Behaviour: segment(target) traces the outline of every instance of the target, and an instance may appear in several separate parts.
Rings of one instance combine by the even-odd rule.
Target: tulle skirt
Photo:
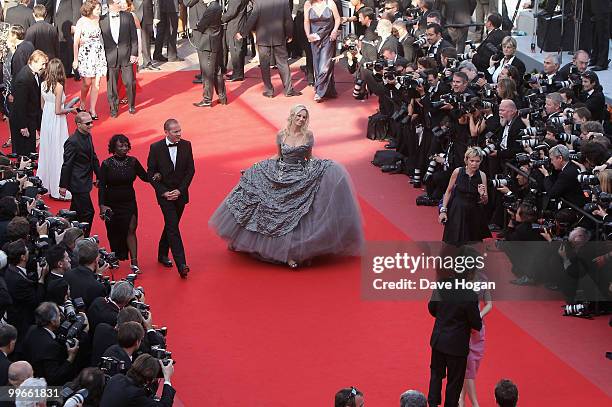
[[[268,261],[285,263],[290,259],[299,263],[323,255],[344,255],[351,256],[360,254],[364,241],[361,215],[353,190],[349,175],[341,165],[332,162],[321,176],[320,183],[310,207],[291,231],[280,236],[275,236],[255,231],[248,230],[238,223],[226,203],[234,191],[232,191],[211,217],[209,225],[237,251],[246,252]],[[253,170],[252,166],[247,172]]]

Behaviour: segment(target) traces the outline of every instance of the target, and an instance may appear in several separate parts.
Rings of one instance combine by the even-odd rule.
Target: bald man
[[[31,365],[26,361],[18,361],[13,363],[9,366],[8,375],[8,379],[9,385],[14,387],[18,387],[27,379],[33,377],[33,369]]]
[[[502,162],[514,159],[516,154],[523,151],[522,147],[519,143],[521,130],[525,128],[525,124],[518,116],[517,108],[513,100],[505,99],[500,102],[499,111],[501,129],[499,149],[497,156]]]
[[[64,144],[64,153],[59,186],[59,195],[65,197],[68,189],[72,195],[70,210],[77,211],[77,218],[79,222],[86,222],[90,225],[84,232],[88,237],[95,213],[90,195],[93,185],[93,173],[98,177],[99,169],[99,161],[95,152],[91,134],[93,123],[91,115],[87,112],[81,112],[76,115],[75,120],[77,128]]]

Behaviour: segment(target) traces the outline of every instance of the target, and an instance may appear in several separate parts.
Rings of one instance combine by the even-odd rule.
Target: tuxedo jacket
[[[407,34],[403,40],[399,41],[398,54],[405,58],[410,63],[416,61],[416,54],[415,49],[413,45],[415,38],[408,34]]]
[[[429,56],[430,53],[434,54],[435,59],[439,66],[441,63],[441,53],[443,49],[449,47],[453,47],[454,49],[454,45],[445,39],[443,37],[437,48],[433,48],[435,47],[430,45],[425,53],[426,56]]]
[[[18,4],[17,6],[9,8],[6,12],[5,21],[6,22],[12,25],[20,25],[26,30],[35,23],[33,15],[32,9],[28,7],[23,4]]]
[[[39,84],[36,79],[34,74],[27,64],[18,72],[12,84],[13,89],[11,93],[14,97],[14,101],[10,119],[12,124],[18,129],[27,128],[30,130],[40,128],[40,122],[42,117],[41,100],[41,93]]]
[[[102,323],[106,323],[112,326],[115,326],[117,322],[117,318],[119,310],[118,306],[105,297],[99,297],[94,299],[87,311],[90,328],[90,332],[94,334],[97,326]]]
[[[188,203],[189,199],[188,190],[195,174],[195,168],[191,144],[188,140],[179,140],[177,148],[176,167],[173,165],[165,137],[157,142],[153,143],[150,147],[147,163],[148,169],[148,175],[155,190],[158,203],[167,201],[162,196],[163,193],[176,189],[180,190],[179,202]],[[152,177],[157,173],[161,174],[161,180],[155,182]]]
[[[103,357],[112,357],[116,359],[124,362],[125,369],[120,372],[115,373],[126,373],[128,369],[132,366],[132,360],[125,350],[117,344],[113,344],[104,351]]]
[[[93,174],[99,175],[99,162],[93,144],[91,135],[84,135],[77,130],[64,142],[64,149],[63,162],[60,175],[60,187],[68,189],[73,193],[89,193],[93,185]]]
[[[134,0],[133,5],[134,5],[136,17],[138,18],[142,25],[153,25],[154,11],[153,0]]]
[[[113,17],[110,12],[100,18],[100,25],[108,68],[126,67],[131,65],[130,56],[138,57],[138,40],[136,28],[132,14],[124,11],[119,11],[119,17]],[[114,40],[111,32],[110,21],[114,18],[120,18],[118,41]]]
[[[76,25],[77,21],[81,17],[80,8],[82,4],[81,0],[56,0],[53,2],[53,9],[49,15],[53,15],[53,22],[58,30],[60,42],[71,42],[73,38],[73,34],[71,32],[71,27]],[[60,2],[56,9],[56,2]]]
[[[105,286],[96,279],[92,270],[85,266],[78,266],[65,273],[65,278],[68,282],[70,286],[70,292],[71,298],[82,298],[86,307],[89,307],[97,297],[104,297],[108,294]]]
[[[518,115],[512,122],[509,129],[508,134],[506,146],[506,150],[498,149],[498,158],[501,160],[509,160],[514,159],[516,154],[522,152],[523,149],[520,143],[521,138],[520,131],[526,127],[524,123]],[[501,142],[503,137],[504,126],[501,126],[498,131],[498,136],[497,141]]]
[[[496,53],[492,49],[494,46],[497,50],[501,49],[501,41],[509,34],[500,28],[497,28],[490,32],[487,36],[478,47],[475,54],[471,60],[480,71],[485,71],[489,66],[490,57]]]
[[[247,15],[246,11],[248,0],[226,0],[228,3],[227,10],[223,13],[222,18],[222,23],[226,24],[226,29],[228,33],[234,34],[242,31],[247,20]]]
[[[33,368],[35,377],[44,377],[49,385],[56,386],[60,386],[71,380],[76,376],[77,372],[76,366],[67,360],[67,351],[65,345],[52,337],[50,333],[44,328],[33,325],[29,330],[26,336],[24,344],[24,348],[27,360],[31,363]]]
[[[25,40],[31,42],[35,49],[41,50],[46,53],[50,60],[59,56],[59,38],[57,28],[45,21],[37,21],[26,30]]]
[[[35,50],[34,45],[30,41],[24,40],[16,48],[11,59],[10,64],[10,69],[13,80],[17,75],[28,63],[29,58]]]
[[[13,304],[7,309],[7,319],[9,323],[15,327],[18,331],[19,336],[23,339],[29,327],[34,321],[34,311],[39,304],[44,298],[44,285],[33,280],[28,276],[24,276],[22,271],[18,270],[16,266],[8,265],[5,271],[5,279],[8,291],[12,299]]]
[[[578,206],[582,207],[585,203],[585,197],[577,177],[580,171],[574,163],[570,162],[559,172],[555,172],[549,176],[544,178],[544,188],[549,198],[554,199],[563,198]]]
[[[377,49],[379,55],[382,55],[382,50],[386,48],[392,49],[396,54],[400,54],[398,50],[400,47],[398,39],[395,36],[391,35],[385,39],[381,46],[380,40],[381,41],[383,40],[379,36],[379,40],[378,44]]]
[[[176,392],[174,388],[168,384],[164,384],[161,399],[156,401],[149,397],[143,388],[136,385],[128,376],[121,374],[117,374],[108,381],[101,399],[100,407],[127,407],[131,406],[148,407],[172,407],[174,396]]]
[[[158,0],[154,2],[154,18],[159,19],[162,13],[179,13],[179,4],[184,2],[181,0]]]
[[[245,37],[255,28],[257,39],[257,44],[263,46],[274,46],[285,45],[288,38],[293,36],[293,22],[288,2],[285,0],[256,0],[252,11],[241,34]]]
[[[435,323],[431,335],[430,344],[432,348],[440,352],[454,356],[467,357],[469,350],[469,342],[472,329],[480,331],[482,327],[482,322],[478,305],[478,296],[473,290],[456,290],[436,290],[432,299],[427,306],[430,313],[435,319]]]
[[[580,94],[580,99],[584,102],[586,106],[592,114],[592,120],[597,121],[603,120],[608,121],[609,117],[606,106],[605,99],[604,95],[602,91],[595,89],[591,95],[584,93]]]
[[[203,51],[218,52],[222,50],[223,31],[222,28],[222,9],[218,2],[214,1],[206,5],[200,2],[195,7],[191,8],[192,12],[197,20],[197,24],[193,35],[194,43],[199,51]]]

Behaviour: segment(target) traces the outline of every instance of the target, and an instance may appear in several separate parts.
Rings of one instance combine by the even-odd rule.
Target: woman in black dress
[[[100,216],[106,222],[107,234],[111,249],[119,260],[127,260],[129,254],[132,272],[139,272],[137,256],[137,240],[136,233],[138,213],[133,183],[137,177],[148,183],[147,173],[136,157],[128,156],[131,146],[130,141],[125,135],[117,134],[112,137],[109,143],[109,153],[114,154],[102,162],[99,175],[99,194]]]
[[[465,167],[456,168],[453,172],[443,199],[443,203],[440,209],[439,219],[445,226],[443,237],[443,242],[459,246],[465,244],[482,241],[483,239],[491,236],[489,231],[484,213],[484,206],[488,201],[486,175],[479,168],[484,153],[477,147],[469,147],[464,155]]]

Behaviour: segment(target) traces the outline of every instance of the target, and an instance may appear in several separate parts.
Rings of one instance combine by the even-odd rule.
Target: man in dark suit
[[[88,237],[94,215],[94,210],[90,195],[93,185],[93,174],[98,174],[99,168],[99,161],[95,152],[91,136],[91,128],[93,125],[93,121],[89,112],[81,112],[76,115],[75,121],[78,128],[73,134],[64,144],[64,155],[60,178],[60,196],[65,197],[67,189],[71,191],[72,197],[70,209],[77,211],[77,219],[81,222],[85,222],[89,223],[89,227],[85,231],[85,235]]]
[[[247,16],[246,11],[248,0],[225,0],[225,5],[222,17],[222,22],[225,28],[224,45],[224,61],[226,61],[228,52],[231,59],[232,71],[231,76],[227,79],[231,82],[244,80],[244,62],[246,47],[244,39],[237,39],[236,34],[242,31],[246,22]]]
[[[78,242],[76,248],[79,259],[79,266],[65,273],[64,277],[70,287],[70,294],[72,298],[82,298],[85,304],[85,307],[89,307],[97,297],[106,297],[108,293],[106,286],[95,278],[96,273],[101,275],[108,267],[108,265],[99,266],[99,261],[98,244],[89,240],[84,239]]]
[[[73,34],[76,23],[81,16],[80,9],[82,2],[81,0],[55,0],[53,11],[53,22],[59,33],[59,56],[64,66],[67,77],[73,76],[72,63],[74,58],[73,51]]]
[[[20,2],[17,6],[9,8],[6,12],[5,22],[6,22],[12,25],[21,25],[26,31],[35,22],[30,5],[30,0],[20,0]]]
[[[49,302],[44,302],[36,308],[36,325],[32,326],[26,335],[25,342],[26,359],[31,362],[36,377],[44,377],[47,381],[47,385],[60,386],[73,379],[78,372],[77,368],[74,362],[79,349],[78,339],[73,343],[67,343],[64,345],[56,339],[56,332],[60,326],[61,314],[56,304]]]
[[[142,53],[143,63],[140,69],[149,70],[159,70],[159,68],[152,63],[151,54],[151,41],[153,30],[153,21],[154,9],[152,0],[135,0],[133,3],[135,10],[136,17],[139,19],[141,26]]]
[[[33,12],[35,23],[26,30],[25,40],[31,42],[35,48],[45,52],[49,59],[49,60],[59,56],[59,38],[57,28],[45,21],[46,14],[47,12],[45,6],[39,4],[34,7]]]
[[[446,25],[462,25],[471,24],[471,17],[476,5],[476,0],[441,0],[440,4],[442,12]],[[464,52],[469,27],[449,27],[449,32],[456,45],[457,52],[460,53]]]
[[[118,0],[108,0],[109,12],[100,18],[100,24],[108,68],[108,86],[107,95],[109,103],[111,117],[117,117],[118,113],[119,99],[117,91],[119,74],[126,89],[130,114],[136,114],[135,103],[135,79],[132,65],[138,62],[138,38],[133,16],[129,12],[120,11]]]
[[[609,60],[610,20],[610,14],[612,11],[612,0],[588,0],[584,6],[588,8],[590,6],[593,41],[591,55],[591,70],[596,71],[608,70]],[[584,14],[589,15],[588,10]]]
[[[30,57],[36,49],[30,41],[26,41],[25,38],[26,31],[21,25],[11,26],[11,35],[14,35],[16,47],[10,62],[10,71],[14,82],[16,76],[28,63]]]
[[[582,89],[583,91],[580,95],[580,100],[584,103],[591,113],[593,121],[602,121],[607,122],[609,119],[609,115],[606,107],[605,98],[597,74],[591,71],[588,71],[582,74]]]
[[[472,61],[479,71],[486,71],[489,66],[490,58],[501,49],[501,42],[508,34],[501,29],[502,17],[497,13],[491,13],[487,18],[485,25],[487,31],[487,35],[476,50],[476,52],[472,58]]]
[[[44,70],[48,61],[47,56],[41,51],[37,50],[33,52],[28,61],[28,65],[22,68],[13,81],[11,93],[14,99],[10,120],[13,152],[19,155],[27,156],[31,153],[36,152],[36,131],[40,128],[40,124],[42,116],[40,84],[42,80],[40,77]]]
[[[285,97],[300,96],[301,92],[293,90],[291,79],[291,74],[288,63],[288,56],[286,43],[292,41],[293,33],[293,24],[287,0],[261,0],[256,2],[253,9],[241,33],[236,34],[237,39],[246,38],[255,27],[259,54],[260,68],[265,89],[263,95],[270,98],[274,96],[274,90],[270,76],[270,57],[274,55],[284,88]]]
[[[186,278],[189,270],[185,257],[185,252],[179,228],[179,223],[185,207],[189,200],[188,189],[195,174],[195,166],[190,142],[182,139],[181,127],[176,119],[168,119],[164,124],[165,138],[151,145],[148,157],[148,174],[156,193],[157,200],[163,215],[165,225],[158,246],[158,261],[166,267],[172,267],[172,263],[168,258],[168,250],[171,250],[181,278]]]
[[[134,297],[134,290],[132,284],[126,281],[118,281],[111,287],[110,297],[99,297],[95,299],[89,307],[87,312],[90,328],[90,332],[94,333],[97,326],[101,323],[106,323],[114,327],[117,322],[117,317],[120,310],[127,306]]]
[[[393,27],[396,31],[398,40],[399,41],[398,54],[406,59],[410,63],[415,61],[416,59],[415,47],[413,45],[415,38],[407,32],[407,27],[405,22],[401,20],[398,20],[393,23]]]
[[[577,178],[580,171],[577,165],[570,161],[568,148],[564,145],[560,144],[551,148],[549,152],[551,163],[555,170],[555,174],[550,174],[545,167],[540,167],[539,169],[545,177],[543,185],[549,199],[556,199],[563,198],[577,206],[582,207],[586,202],[580,183]]]
[[[221,23],[222,10],[220,4],[213,0],[190,0],[188,4],[190,8],[190,15],[197,21],[193,35],[193,42],[197,49],[204,90],[202,100],[192,104],[197,107],[212,107],[213,89],[218,93],[220,104],[227,104],[227,99],[224,78],[222,73],[223,49],[223,31]]]
[[[118,374],[112,377],[108,382],[105,387],[99,407],[113,407],[125,405],[130,405],[146,407],[164,406],[168,407],[172,406],[174,397],[176,390],[171,386],[170,381],[174,371],[172,362],[166,365],[149,354],[144,354],[137,357],[132,366],[126,375]],[[157,376],[161,365],[164,381],[161,399],[157,401],[148,396],[144,387],[157,378]]]
[[[153,57],[156,61],[165,62],[169,61],[172,62],[184,60],[177,56],[177,38],[179,7],[179,1],[182,2],[182,0],[159,0],[154,2],[154,24],[157,28],[157,34],[155,40],[155,47]],[[167,57],[163,57],[162,52],[162,47],[167,41]]]
[[[112,357],[123,362],[125,368],[120,371],[110,373],[112,374],[122,373],[124,374],[131,368],[133,359],[135,359],[134,354],[138,351],[145,334],[143,327],[140,323],[131,321],[133,322],[126,322],[119,325],[117,331],[117,339],[118,343],[107,348],[103,355],[105,357]]]
[[[478,305],[478,296],[474,291],[455,288],[455,282],[461,280],[449,279],[443,280],[453,288],[434,291],[428,306],[429,312],[435,319],[430,342],[432,350],[430,367],[431,372],[428,396],[428,403],[430,407],[439,406],[441,402],[442,381],[445,376],[447,380],[444,407],[456,407],[458,403],[465,375],[471,330],[482,330],[482,322]]]
[[[11,361],[7,358],[14,350],[18,334],[16,328],[9,324],[0,325],[0,386],[8,386],[8,372]]]
[[[444,39],[442,35],[442,27],[437,24],[428,24],[426,31],[426,35],[428,47],[425,53],[426,56],[434,58],[439,66],[441,66],[441,56],[442,50],[449,47],[454,47],[451,43]]]

